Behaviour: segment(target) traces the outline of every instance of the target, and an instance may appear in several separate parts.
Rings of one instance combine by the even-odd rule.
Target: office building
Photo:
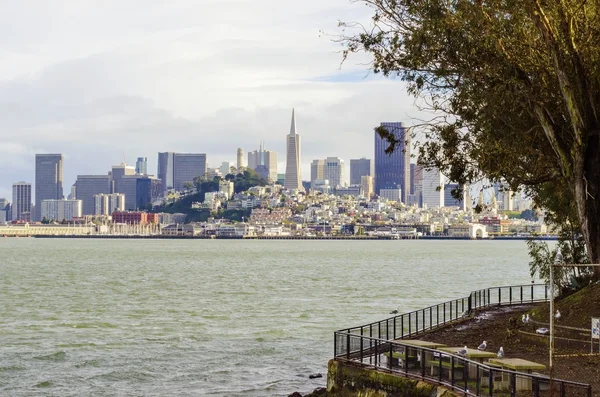
[[[248,168],[256,171],[264,179],[269,182],[273,182],[277,181],[277,153],[273,151],[265,150],[264,143],[262,141],[259,150],[250,152],[248,154]]]
[[[415,174],[417,166],[416,164],[412,163],[410,165],[410,194],[413,195],[415,194]]]
[[[236,166],[238,171],[240,171],[245,167],[244,160],[244,152],[243,148],[238,148],[237,151],[237,159]]]
[[[316,159],[311,162],[311,188],[314,189],[315,187],[315,182],[317,181],[321,181],[325,179],[324,176],[325,160],[321,159]]]
[[[457,207],[462,208],[464,203],[464,197],[458,200],[452,196],[452,190],[459,189],[459,184],[455,183],[447,183],[444,187],[444,207]],[[462,194],[464,195],[464,191]]]
[[[135,201],[136,209],[140,210],[151,209],[154,202],[158,200],[162,195],[162,184],[160,180],[151,176],[145,176],[145,177],[137,179],[136,184],[136,203]]]
[[[429,169],[431,170],[424,169],[423,174],[422,197],[423,207],[432,208],[444,207],[444,178],[439,169],[435,168]]]
[[[373,163],[371,159],[361,158],[359,159],[350,159],[350,185],[361,184],[361,178],[364,176],[373,176]]]
[[[82,218],[82,200],[77,200],[61,199],[59,200],[43,200],[41,204],[41,213],[42,219],[52,220],[57,222],[66,221],[71,221],[75,218]]]
[[[163,152],[158,154],[158,159],[157,176],[162,182],[162,187],[163,191],[169,190],[174,188],[174,152]]]
[[[124,194],[116,193],[110,194],[99,194],[94,196],[95,208],[95,215],[109,215],[116,211],[125,211],[125,198]]]
[[[41,201],[48,199],[54,200],[63,198],[63,158],[62,154],[36,154],[35,173],[35,214],[33,220],[38,221],[42,220],[41,211]]]
[[[301,153],[301,144],[300,137],[296,132],[295,111],[293,109],[290,131],[286,138],[286,168],[284,186],[286,190],[303,190],[301,175],[301,161],[300,157]]]
[[[221,167],[220,165],[219,170],[222,176],[224,177],[229,174],[231,174],[231,168],[233,167],[233,163],[229,162],[222,162]]]
[[[174,189],[178,191],[184,191],[187,184],[193,184],[195,178],[204,177],[207,172],[207,158],[206,154],[178,153],[173,153],[173,168],[174,172],[173,179]]]
[[[95,212],[95,207],[94,196],[100,194],[108,194],[112,193],[112,181],[110,175],[78,175],[76,183],[76,195],[77,199],[82,201],[82,211],[83,215],[93,215]]]
[[[8,200],[4,198],[0,198],[0,223],[5,223],[11,220],[10,212],[9,214],[10,208],[10,204]]]
[[[381,189],[391,189],[400,188],[402,192],[402,201],[406,203],[408,200],[408,195],[410,191],[410,137],[405,128],[401,122],[384,122],[379,126],[386,129],[389,133],[393,135],[398,142],[391,154],[384,153],[389,146],[389,142],[380,137],[376,128],[374,134],[375,145],[374,168],[375,192],[379,195]]]
[[[136,162],[136,166],[135,170],[136,174],[148,175],[147,166],[147,158],[145,157],[138,157]]]
[[[12,208],[12,215],[11,217],[13,221],[31,221],[32,193],[31,183],[22,182],[18,182],[13,184],[12,193],[13,197]]]
[[[361,182],[362,194],[368,199],[370,199],[374,193],[373,178],[372,176],[362,176],[361,178]]]
[[[328,157],[324,160],[323,175],[324,179],[329,180],[330,186],[333,188],[341,187],[346,185],[345,180],[345,166],[344,162],[341,158],[337,157]]]
[[[112,183],[112,193],[121,193],[122,188],[120,186],[121,180],[126,176],[131,176],[136,175],[136,171],[134,167],[125,165],[127,164],[122,162],[120,165],[116,165],[112,167],[111,173]]]
[[[380,198],[383,198],[392,201],[398,202],[402,201],[401,198],[401,190],[400,188],[396,188],[394,189],[381,189],[379,194]]]

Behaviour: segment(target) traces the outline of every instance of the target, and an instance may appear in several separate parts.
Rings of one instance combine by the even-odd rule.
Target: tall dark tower
[[[41,201],[51,199],[55,200],[63,198],[63,158],[62,154],[36,154],[35,177],[35,206],[34,221],[41,221]]]
[[[401,122],[382,122],[381,126],[386,128],[390,133],[394,134],[399,143],[392,154],[387,155],[385,151],[390,144],[386,140],[382,139],[376,131],[374,133],[375,147],[374,158],[375,168],[374,172],[375,186],[375,193],[379,195],[381,189],[393,189],[400,188],[403,203],[408,203],[408,197],[411,188],[410,183],[410,138]]]

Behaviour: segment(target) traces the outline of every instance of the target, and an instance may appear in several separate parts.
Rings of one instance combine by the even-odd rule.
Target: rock
[[[327,390],[325,387],[321,387],[314,390],[311,394],[306,396],[307,397],[323,397],[328,396]]]
[[[309,375],[309,378],[312,379],[318,378],[322,378],[324,376],[320,373],[316,373]]]
[[[302,397],[302,396],[299,392],[295,392],[291,394],[287,397]]]

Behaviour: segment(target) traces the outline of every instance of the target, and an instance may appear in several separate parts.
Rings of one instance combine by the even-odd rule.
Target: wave
[[[57,361],[65,361],[66,359],[66,353],[67,352],[61,351],[50,354],[39,356],[35,356],[34,358],[38,360]]]

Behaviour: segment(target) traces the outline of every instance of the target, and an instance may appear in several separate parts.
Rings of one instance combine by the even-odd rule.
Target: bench
[[[397,366],[402,367],[405,361],[407,366],[412,365],[413,367],[417,366],[417,356],[411,355],[406,356],[406,353],[393,351],[390,359],[390,353],[391,352],[384,352],[383,355],[388,358],[391,362],[391,367]]]

